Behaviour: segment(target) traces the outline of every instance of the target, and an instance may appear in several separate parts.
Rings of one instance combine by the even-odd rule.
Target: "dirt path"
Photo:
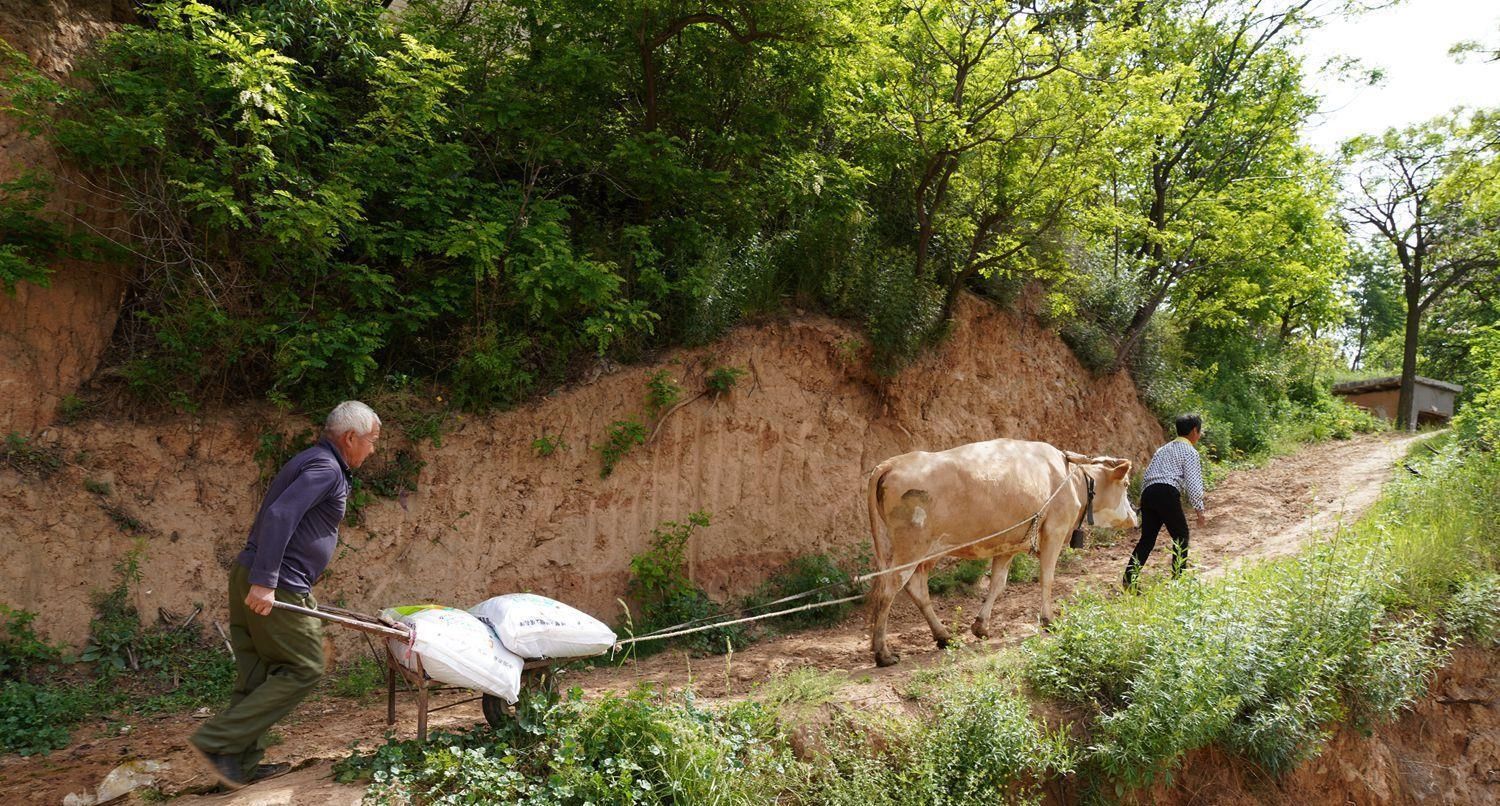
[[[250,804],[350,804],[358,802],[363,788],[336,784],[330,778],[331,761],[357,746],[370,747],[385,739],[384,704],[378,697],[362,702],[325,697],[308,703],[277,729],[282,741],[269,756],[305,767],[231,796],[194,797],[208,785],[184,741],[198,721],[191,715],[172,715],[121,724],[99,723],[76,732],[77,745],[41,758],[0,757],[0,803],[60,803],[68,793],[89,791],[116,765],[133,758],[163,760],[171,766],[159,778],[162,791],[187,795],[177,803]],[[1406,434],[1369,436],[1308,447],[1261,468],[1232,473],[1208,497],[1208,528],[1194,531],[1190,552],[1194,564],[1206,574],[1217,574],[1244,561],[1290,554],[1310,538],[1356,520],[1372,503],[1415,437]],[[743,697],[760,683],[800,667],[845,671],[851,682],[839,692],[839,700],[852,703],[895,703],[912,672],[941,660],[924,620],[903,596],[892,610],[890,644],[904,657],[899,665],[881,670],[872,665],[862,613],[854,613],[836,626],[765,640],[729,657],[692,659],[680,652],[668,652],[619,668],[600,668],[573,673],[564,683],[592,693],[627,690],[647,681],[664,688],[691,689],[706,700]],[[1116,585],[1135,538],[1124,534],[1113,544],[1097,540],[1059,568],[1055,595],[1064,599],[1082,584],[1105,589]],[[1013,583],[997,605],[989,646],[1010,646],[1037,632],[1038,583]],[[968,624],[982,601],[983,582],[975,590],[939,599],[938,608],[950,624]],[[432,714],[432,727],[458,729],[482,720],[476,702]],[[414,705],[401,701],[396,736],[409,737],[414,733]],[[1147,568],[1157,574],[1166,564],[1165,534]],[[464,699],[467,693],[438,694],[433,707]]]

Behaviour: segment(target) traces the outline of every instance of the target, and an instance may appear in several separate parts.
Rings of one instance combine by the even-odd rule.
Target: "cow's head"
[[[1097,526],[1121,529],[1136,528],[1139,524],[1139,519],[1129,500],[1128,493],[1131,465],[1131,461],[1110,457],[1097,457],[1093,468],[1088,471],[1095,482],[1094,521]]]

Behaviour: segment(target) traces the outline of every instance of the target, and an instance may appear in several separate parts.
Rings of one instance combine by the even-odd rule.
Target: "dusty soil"
[[[1464,651],[1435,681],[1431,696],[1401,720],[1369,737],[1339,733],[1326,753],[1276,783],[1243,763],[1209,750],[1195,754],[1175,784],[1152,795],[1160,801],[1178,803],[1351,803],[1490,802],[1500,793],[1500,720],[1495,707],[1497,652]],[[1261,468],[1231,474],[1209,497],[1211,523],[1195,533],[1191,552],[1197,567],[1212,575],[1241,562],[1288,553],[1366,510],[1414,438],[1402,435],[1366,437],[1311,447]],[[913,672],[941,661],[924,621],[904,597],[893,610],[891,641],[905,658],[887,670],[873,667],[861,614],[853,614],[837,626],[768,639],[726,658],[693,659],[674,651],[616,667],[572,672],[566,681],[590,694],[626,690],[644,682],[671,689],[691,689],[708,702],[751,695],[759,683],[801,666],[847,671],[850,680],[836,700],[854,706],[898,705]],[[171,766],[160,787],[192,804],[207,782],[186,749],[185,738],[196,722],[193,715],[172,715],[128,724],[95,724],[78,731],[79,744],[41,759],[0,759],[0,803],[58,803],[66,793],[85,791],[120,762],[134,757],[166,760]],[[283,739],[270,756],[305,767],[232,796],[203,797],[205,803],[243,804],[354,803],[362,789],[331,782],[331,764],[355,746],[372,746],[385,738],[384,705],[378,697],[362,703],[325,696],[307,704],[278,729]],[[1134,540],[1124,534],[1116,543],[1092,545],[1059,571],[1058,592],[1064,598],[1080,586],[1113,587]],[[1037,631],[1038,584],[1014,584],[997,606],[994,637],[963,652],[1014,644]],[[940,610],[955,624],[966,624],[981,602],[981,589],[940,599]],[[433,728],[462,728],[483,720],[471,702],[432,715]],[[408,737],[414,733],[414,706],[408,697],[400,701],[395,736]],[[435,706],[465,700],[466,691],[437,694]],[[1166,558],[1159,549],[1147,571],[1161,573]]]

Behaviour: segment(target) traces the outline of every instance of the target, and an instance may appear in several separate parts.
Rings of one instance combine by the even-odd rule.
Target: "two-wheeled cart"
[[[480,692],[475,697],[430,708],[430,693],[447,690],[472,690],[454,686],[436,686],[422,668],[420,655],[415,655],[415,669],[409,669],[397,660],[387,644],[383,640],[381,645],[387,680],[387,725],[394,725],[396,718],[396,701],[398,676],[417,692],[418,741],[425,741],[429,714],[478,700],[487,723],[498,729],[515,719],[514,706],[491,694]],[[275,600],[273,607],[315,618],[386,639],[410,641],[410,631],[404,624],[388,619],[330,606],[321,606],[314,609]],[[552,683],[553,665],[575,659],[525,659],[521,676],[521,691],[546,691]]]

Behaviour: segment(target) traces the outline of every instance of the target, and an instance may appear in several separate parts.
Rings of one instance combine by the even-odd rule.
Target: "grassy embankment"
[[[435,737],[426,747],[396,741],[340,765],[345,776],[370,776],[376,801],[579,803],[688,803],[955,804],[1037,800],[1046,781],[1069,775],[1078,791],[1113,800],[1170,775],[1187,751],[1214,744],[1279,773],[1316,754],[1337,726],[1385,723],[1423,694],[1432,673],[1459,642],[1493,646],[1500,635],[1500,588],[1495,521],[1500,512],[1500,457],[1447,444],[1435,455],[1418,448],[1410,459],[1422,476],[1402,474],[1367,517],[1299,554],[1206,580],[1189,575],[1128,597],[1084,593],[1067,604],[1051,631],[1015,651],[996,654],[957,649],[942,666],[916,673],[905,690],[919,716],[839,706],[838,690],[849,681],[840,674],[801,671],[767,683],[750,702],[708,710],[684,696],[644,691],[589,703],[573,696],[550,706],[541,722],[499,733],[484,729]],[[1051,699],[1088,728],[1074,732],[1049,728],[1033,707]]]

